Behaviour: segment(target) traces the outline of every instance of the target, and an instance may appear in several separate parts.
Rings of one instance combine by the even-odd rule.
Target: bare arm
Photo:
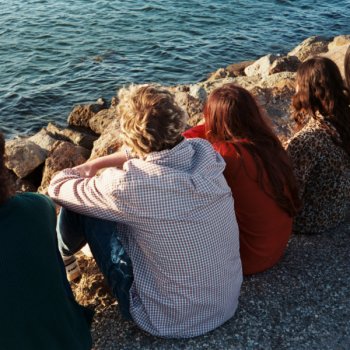
[[[98,171],[102,169],[111,167],[122,168],[123,164],[127,161],[127,157],[125,152],[117,152],[110,155],[105,156],[92,160],[80,165],[73,168],[76,172],[78,172],[81,177],[91,177],[95,176]]]

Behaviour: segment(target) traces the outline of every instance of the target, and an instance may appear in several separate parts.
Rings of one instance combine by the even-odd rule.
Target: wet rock
[[[296,56],[302,62],[312,57],[328,51],[328,45],[330,41],[331,40],[318,36],[314,36],[310,37],[305,40],[291,51],[288,54],[288,56]]]
[[[19,178],[23,178],[29,174],[41,164],[46,160],[47,151],[32,141],[31,142],[28,138],[24,139],[18,138],[6,142],[5,151],[6,159],[5,163],[6,167],[14,172]]]
[[[89,128],[89,120],[96,114],[103,109],[107,107],[105,100],[101,99],[99,99],[96,103],[92,104],[82,105],[78,105],[74,107],[68,118],[68,124],[72,126],[81,126],[87,128]]]
[[[81,127],[71,126],[65,129],[61,129],[53,123],[49,123],[46,130],[53,135],[56,140],[67,141],[71,142],[74,144],[91,150],[93,146],[93,142],[99,137],[94,133],[85,128]]]
[[[87,160],[90,154],[90,151],[84,148],[65,141],[56,141],[53,149],[46,159],[41,184],[38,190],[39,193],[47,194],[47,189],[52,178],[57,172],[67,168],[73,167],[83,163]]]
[[[265,56],[264,56],[259,59],[252,64],[246,67],[244,71],[247,76],[249,77],[258,75],[259,76],[264,77],[269,75],[272,63],[278,58],[278,56],[270,54]]]

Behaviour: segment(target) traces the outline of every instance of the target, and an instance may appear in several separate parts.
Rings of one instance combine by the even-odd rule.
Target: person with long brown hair
[[[323,57],[314,57],[302,63],[298,68],[296,82],[296,92],[292,100],[293,111],[292,115],[299,130],[288,142],[287,150],[292,161],[294,173],[298,181],[300,196],[303,202],[303,208],[295,219],[294,230],[300,233],[320,233],[340,223],[345,219],[347,212],[347,205],[350,199],[350,106],[349,91],[345,86],[337,65],[330,59]]]
[[[56,222],[56,214],[54,205],[48,197],[35,193],[25,193],[15,194],[9,187],[7,170],[4,166],[5,140],[0,132],[0,235],[1,239],[0,252],[0,279],[2,284],[0,290],[0,297],[2,304],[0,316],[1,332],[1,349],[36,349],[40,350],[55,349],[87,350],[91,349],[92,341],[89,329],[92,317],[91,312],[77,304],[65,276],[65,272],[62,260],[58,252],[55,226]]]
[[[247,90],[234,84],[227,84],[213,91],[209,97],[204,110],[205,125],[197,126],[185,132],[184,137],[200,137],[209,140],[217,151],[222,155],[226,162],[225,177],[232,191],[235,204],[235,210],[239,227],[240,245],[240,251],[244,274],[251,274],[263,271],[275,265],[282,256],[292,230],[292,218],[296,213],[299,206],[298,193],[288,157],[279,140],[272,130],[253,96]]]

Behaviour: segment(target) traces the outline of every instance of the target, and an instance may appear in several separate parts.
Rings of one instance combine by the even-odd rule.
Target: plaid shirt
[[[214,329],[232,317],[236,311],[242,278],[238,233],[231,192],[222,174],[226,164],[206,140],[194,139],[183,141],[172,149],[152,153],[145,159],[131,159],[124,163],[123,170],[108,167],[101,175],[90,178],[81,178],[73,169],[66,169],[53,178],[48,192],[56,202],[78,213],[123,223],[124,231],[118,233],[124,247],[131,259],[133,265],[134,281],[130,291],[130,312],[135,322],[143,329],[154,335],[166,337],[193,337]]]

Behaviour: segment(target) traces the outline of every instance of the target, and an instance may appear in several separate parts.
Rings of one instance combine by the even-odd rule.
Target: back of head
[[[346,52],[344,61],[344,65],[345,77],[348,90],[350,91],[350,44]]]
[[[327,123],[330,123],[338,132],[342,141],[340,144],[350,155],[350,99],[339,70],[336,64],[330,59],[323,57],[314,57],[302,63],[299,67],[297,73],[297,86],[295,95],[293,97],[292,104],[294,108],[293,116],[298,125],[302,127],[310,116],[323,124],[324,128],[328,131],[335,143],[337,143],[334,133]]]
[[[241,87],[234,84],[227,84],[211,92],[204,110],[205,125],[208,133],[208,138],[213,141],[233,141],[241,139],[255,140],[260,137],[268,135],[274,139],[275,138],[254,97],[248,91]],[[259,129],[259,133],[255,132]]]
[[[5,141],[2,133],[0,133],[0,205],[2,204],[9,198],[10,194],[10,189],[8,184],[8,180],[5,167],[5,162],[4,158],[5,154]]]
[[[293,106],[295,110],[294,116],[297,123],[302,124],[304,120],[305,113],[317,118],[317,112],[326,117],[333,118],[337,118],[339,114],[342,114],[344,107],[348,104],[349,100],[345,90],[341,74],[336,64],[330,59],[323,57],[314,57],[302,63],[299,67],[297,72],[296,87],[296,93],[293,97]]]
[[[186,125],[186,114],[176,103],[172,94],[168,91],[151,85],[139,86],[132,85],[128,88],[124,88],[119,91],[119,96],[120,100],[117,111],[121,119],[121,129],[124,144],[130,148],[132,153],[140,157],[144,157],[151,152],[156,152],[172,148],[182,140],[182,134]]]
[[[240,147],[244,147],[250,154],[256,163],[258,178],[257,180],[260,188],[275,200],[277,204],[291,216],[295,214],[299,205],[298,193],[294,177],[293,177],[288,157],[279,140],[273,131],[259,107],[255,99],[247,90],[234,84],[227,84],[213,91],[209,97],[204,111],[205,125],[205,129],[208,139],[212,142],[231,142],[236,149],[238,154],[240,154]],[[264,183],[264,171],[268,175],[271,190],[267,188]],[[287,187],[288,194],[284,191]]]

